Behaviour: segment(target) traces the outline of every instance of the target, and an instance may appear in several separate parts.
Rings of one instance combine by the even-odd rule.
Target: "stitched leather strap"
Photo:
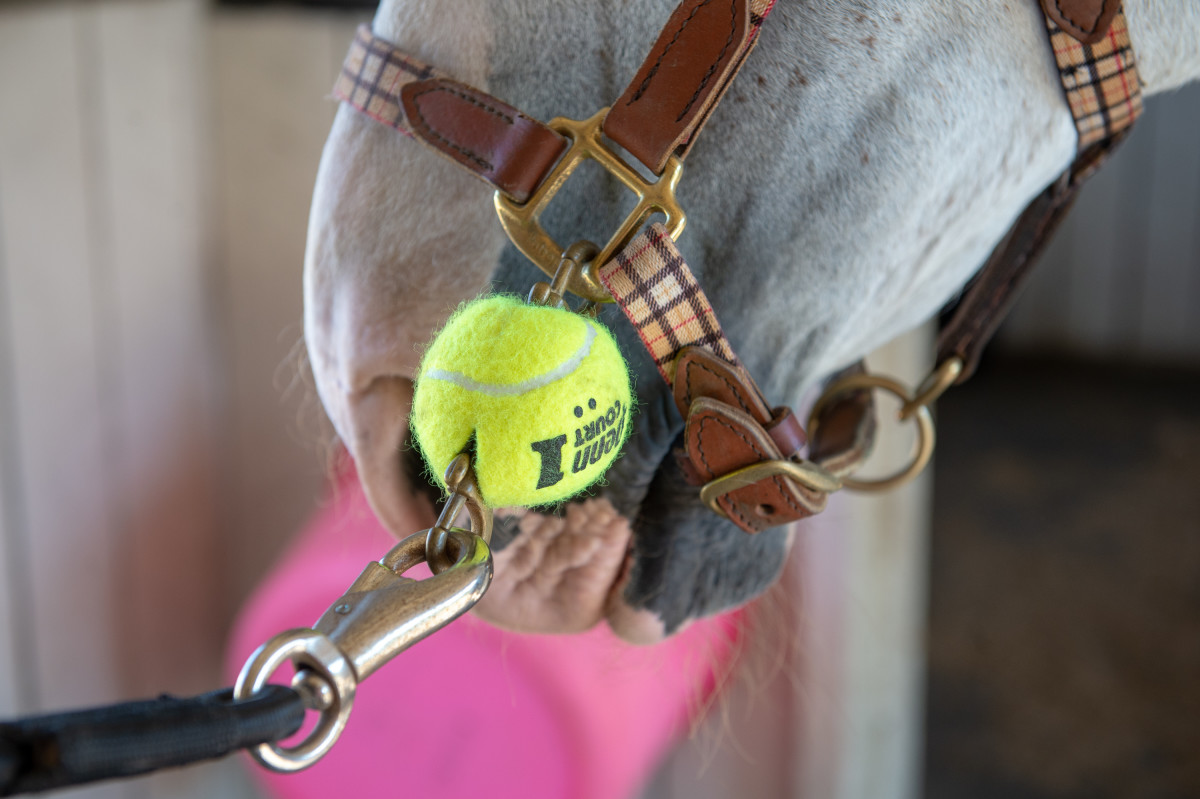
[[[1087,6],[1093,25],[1108,24],[1086,45],[1064,31],[1048,9],[1047,27],[1064,89],[1078,131],[1080,152],[1070,169],[1033,200],[992,253],[953,308],[944,315],[937,346],[937,360],[939,365],[956,356],[965,365],[956,382],[961,383],[973,375],[982,352],[1011,308],[1037,260],[1072,205],[1083,182],[1092,175],[1124,139],[1143,109],[1140,85],[1125,18],[1118,5],[1080,0],[1070,6],[1078,20]],[[1043,0],[1044,5],[1054,5],[1056,0]]]
[[[741,366],[728,363],[700,346],[685,347],[678,356],[674,388],[675,402],[686,420],[683,452],[676,454],[686,476],[698,486],[741,468],[765,461],[802,460],[806,441],[801,425],[789,408],[768,408],[752,379]],[[727,493],[716,500],[727,517],[749,534],[801,519],[823,510],[827,495],[777,474]]]
[[[1041,0],[1041,5],[1046,16],[1078,41],[1087,44],[1092,44],[1104,39],[1121,6],[1120,0]]]
[[[609,112],[603,127],[604,133],[658,175],[673,152],[683,156],[757,40],[758,31],[775,0],[685,0],[675,10],[631,83]]]
[[[983,350],[1009,312],[1038,258],[1071,208],[1085,179],[1095,172],[1128,134],[1124,133],[1091,147],[1078,158],[1072,168],[1053,183],[1028,206],[967,287],[951,311],[944,315],[937,343],[937,363],[943,363],[954,356],[961,359],[965,367],[955,383],[962,383],[974,373]]]
[[[419,139],[521,203],[527,199],[568,146],[565,140],[540,122],[484,92],[452,80],[397,49],[393,44],[374,36],[366,25],[359,27],[333,91],[334,96],[384,124]]]
[[[422,140],[520,202],[529,197],[567,148],[566,140],[541,123],[483,92],[449,79],[438,78],[408,83],[400,90],[403,108],[413,130]]]
[[[332,94],[384,124],[419,139],[521,203],[527,200],[566,149],[567,143],[545,125],[481,90],[459,83],[377,37],[365,25],[359,27]],[[658,174],[672,152],[684,156],[756,41],[759,29],[775,0],[685,0],[674,13],[630,85],[604,121],[605,133]]]

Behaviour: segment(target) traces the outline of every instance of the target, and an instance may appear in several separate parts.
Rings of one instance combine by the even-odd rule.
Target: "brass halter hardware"
[[[603,142],[601,127],[609,109],[605,108],[586,120],[572,120],[557,116],[547,126],[570,140],[570,146],[531,197],[521,205],[499,191],[495,194],[495,205],[502,227],[518,249],[549,276],[555,276],[566,248],[556,243],[540,224],[540,216],[577,167],[586,159],[594,160],[638,197],[637,204],[617,230],[593,259],[569,279],[566,288],[590,302],[611,302],[612,298],[598,278],[597,269],[611,259],[638,231],[651,215],[661,212],[666,218],[665,226],[674,240],[679,238],[686,223],[686,216],[676,200],[675,191],[682,172],[682,163],[678,157],[672,155],[657,180],[650,182]]]
[[[908,465],[885,477],[871,480],[842,476],[841,481],[845,488],[865,492],[881,492],[906,484],[920,474],[931,459],[936,440],[934,423],[928,405],[954,381],[941,373],[948,367],[942,366],[923,381],[915,396],[899,381],[885,376],[866,374],[853,374],[834,382],[825,391],[810,412],[807,427],[810,436],[814,436],[819,424],[820,412],[834,399],[843,394],[864,389],[879,389],[895,395],[903,405],[898,417],[902,421],[912,418],[917,426],[916,449]]]
[[[600,249],[590,241],[580,240],[570,246],[563,252],[551,282],[537,282],[531,289],[527,298],[527,303],[572,311],[564,296],[569,292],[568,286],[596,257]],[[592,301],[585,301],[576,312],[594,319],[599,309],[599,303]]]
[[[450,493],[435,525],[426,531],[425,559],[434,574],[439,574],[454,563],[446,550],[450,535],[455,532],[473,533],[483,539],[485,544],[490,544],[493,521],[492,509],[484,502],[479,490],[470,455],[464,451],[453,458],[445,470],[444,479]],[[471,524],[471,530],[467,531],[453,526],[454,521],[465,509]]]
[[[713,512],[726,519],[728,515],[717,501],[726,494],[775,476],[786,476],[811,490],[823,493],[832,493],[843,487],[844,481],[818,465],[807,461],[771,460],[752,464],[719,477],[701,487],[700,497]]]
[[[935,368],[915,390],[913,398],[905,403],[901,408],[899,417],[902,421],[906,420],[921,408],[930,406],[949,388],[957,382],[964,369],[964,361],[958,357],[950,357]]]

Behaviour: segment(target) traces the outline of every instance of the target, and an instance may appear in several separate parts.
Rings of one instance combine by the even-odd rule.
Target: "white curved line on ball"
[[[515,384],[491,384],[479,382],[461,373],[442,369],[432,369],[425,373],[424,378],[447,381],[465,389],[482,393],[492,396],[516,396],[543,387],[571,374],[589,354],[597,333],[595,326],[590,322],[585,321],[587,333],[584,341],[576,352],[567,360],[550,371]]]

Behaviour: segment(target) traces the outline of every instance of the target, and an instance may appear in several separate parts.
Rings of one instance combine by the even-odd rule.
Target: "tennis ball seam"
[[[429,379],[446,381],[464,389],[496,397],[509,396],[520,396],[531,391],[547,386],[570,375],[577,370],[590,353],[597,334],[596,326],[586,321],[587,330],[584,341],[571,357],[558,366],[540,375],[512,384],[485,383],[474,379],[460,372],[435,368],[427,371],[422,377]]]

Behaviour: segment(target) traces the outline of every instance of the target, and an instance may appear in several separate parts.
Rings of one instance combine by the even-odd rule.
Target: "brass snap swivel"
[[[345,727],[353,705],[358,679],[350,662],[326,635],[313,629],[295,629],[278,634],[257,649],[244,666],[235,684],[234,697],[241,701],[259,692],[280,666],[289,661],[297,667],[295,686],[307,695],[306,705],[320,713],[320,718],[315,728],[299,743],[290,747],[283,747],[277,743],[264,743],[249,749],[251,756],[264,767],[277,772],[294,772],[315,764],[331,749]]]
[[[445,472],[444,479],[450,493],[435,525],[426,533],[425,558],[434,574],[438,574],[453,565],[453,560],[447,552],[447,543],[452,532],[459,529],[452,525],[462,511],[466,510],[471,523],[471,531],[490,544],[493,520],[492,509],[483,501],[473,469],[470,455],[464,451],[452,459]]]
[[[595,259],[599,252],[598,246],[588,240],[580,240],[568,247],[562,254],[557,268],[550,282],[540,281],[534,284],[527,297],[527,303],[573,311],[566,301],[566,296],[572,283]],[[599,310],[598,302],[586,299],[577,312],[594,318]]]

